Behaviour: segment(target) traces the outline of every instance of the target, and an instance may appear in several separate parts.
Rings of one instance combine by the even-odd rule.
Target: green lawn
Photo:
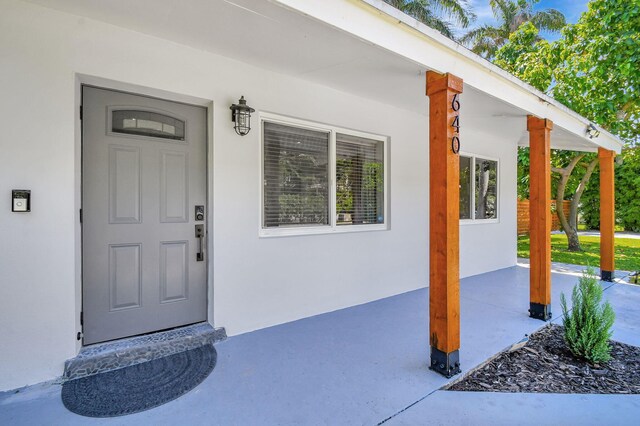
[[[551,236],[552,254],[552,261],[582,265],[590,265],[595,268],[599,268],[599,252],[600,248],[599,241],[599,237],[581,236],[580,240],[583,252],[567,252],[567,239],[565,234],[554,234]],[[615,238],[615,266],[617,270],[640,271],[640,239],[631,239]],[[518,239],[518,257],[529,258],[530,242],[528,236],[520,236]]]

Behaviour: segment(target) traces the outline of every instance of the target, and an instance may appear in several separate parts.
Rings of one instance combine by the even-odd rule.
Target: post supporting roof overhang
[[[459,125],[460,105],[459,97],[463,91],[463,81],[452,73],[442,74],[431,71],[426,75],[426,93],[429,98],[429,180],[430,184],[429,199],[429,309],[431,369],[447,377],[451,377],[461,371],[459,359],[460,339],[460,306],[459,203],[460,182],[459,165]]]
[[[605,281],[613,281],[615,274],[615,173],[614,166],[615,152],[600,147],[598,151],[599,162],[600,184],[600,231],[601,235],[600,242],[600,271],[601,279]]]
[[[551,151],[551,134],[555,124],[551,120],[530,116],[527,119],[527,127],[530,139],[530,192],[530,233],[530,302],[529,313],[531,317],[545,321],[552,318],[551,307]]]

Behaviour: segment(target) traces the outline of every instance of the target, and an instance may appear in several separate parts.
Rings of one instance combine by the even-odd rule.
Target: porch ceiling
[[[427,116],[428,100],[425,95],[425,73],[427,66],[301,13],[268,0],[190,0],[186,3],[172,0],[115,0],[107,2],[100,0],[26,0],[39,5],[108,23],[235,59],[249,64],[310,81]],[[465,83],[463,111],[464,128],[489,134],[499,131],[511,138],[520,145],[527,145],[526,111],[475,87]],[[592,151],[598,146],[581,136],[556,125],[552,135],[553,148]],[[383,31],[386,22],[379,22]]]

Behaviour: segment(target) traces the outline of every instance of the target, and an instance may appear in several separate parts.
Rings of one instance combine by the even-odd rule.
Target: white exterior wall
[[[212,215],[210,273],[210,321],[233,335],[425,287],[428,278],[428,125],[426,115],[412,113],[135,32],[16,1],[0,0],[0,113],[2,129],[0,171],[0,293],[0,391],[54,378],[62,374],[64,360],[75,356],[80,347],[74,335],[80,330],[80,228],[77,217],[80,206],[80,149],[78,112],[80,80],[205,105],[213,102],[210,183],[212,188],[209,211]],[[259,110],[390,136],[390,231],[270,238],[258,238],[260,149],[258,125],[243,139],[233,132],[229,108],[242,94]],[[515,264],[515,144],[493,140],[488,147],[467,128],[462,135],[466,151],[500,158],[500,224],[464,226],[461,235],[462,276]],[[32,213],[11,213],[10,189],[32,190]]]
[[[512,266],[517,263],[517,148],[512,138],[505,135],[496,134],[488,135],[465,127],[461,127],[462,154],[499,160],[498,179],[498,223],[483,223],[479,221],[462,224],[460,230],[460,268],[461,278]],[[464,110],[461,110],[461,123],[464,123]]]

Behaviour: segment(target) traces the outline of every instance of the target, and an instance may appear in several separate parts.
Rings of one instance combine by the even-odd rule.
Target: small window
[[[384,183],[383,142],[339,133],[336,136],[336,209],[338,225],[360,225],[384,223]]]
[[[478,157],[464,156],[460,155],[460,219],[475,220],[498,219],[498,162],[494,160],[490,160]]]
[[[135,110],[114,110],[112,113],[112,132],[142,136],[147,136],[167,139],[185,141],[185,122],[175,118],[155,112]]]
[[[460,219],[471,219],[471,176],[472,172],[471,165],[471,158],[469,157],[460,156]]]
[[[329,133],[265,122],[263,135],[264,141],[264,201],[263,224],[264,228],[329,225],[329,185],[328,181],[329,171],[328,157],[329,153]]]
[[[493,219],[497,218],[497,162],[495,161],[476,158],[475,163],[475,219]]]

